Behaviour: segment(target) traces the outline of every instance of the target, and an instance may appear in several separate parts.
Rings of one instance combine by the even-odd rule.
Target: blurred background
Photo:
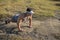
[[[10,15],[10,16],[14,14],[16,12],[25,12],[27,7],[32,7],[35,13],[35,16],[37,13],[37,16],[43,15],[46,16],[54,16],[55,14],[55,10],[60,10],[60,0],[0,0],[0,18],[2,18]]]

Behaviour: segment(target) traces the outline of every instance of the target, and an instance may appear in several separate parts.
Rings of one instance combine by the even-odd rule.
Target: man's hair
[[[27,8],[26,11],[30,11],[28,12],[32,11],[32,8]]]

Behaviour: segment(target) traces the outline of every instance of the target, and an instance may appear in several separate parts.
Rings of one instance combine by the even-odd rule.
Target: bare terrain
[[[28,27],[28,22],[24,23],[22,23],[22,28],[26,31],[22,32],[19,32],[17,26],[17,24],[16,23],[12,23],[12,22],[8,24],[4,24],[4,21],[3,24],[1,21],[0,24],[0,40],[60,40],[60,21],[57,19],[50,17],[49,18],[39,19],[40,20],[36,19],[33,19],[32,24],[33,24],[32,28],[28,28],[27,25]],[[3,36],[2,37],[2,35],[3,35]]]

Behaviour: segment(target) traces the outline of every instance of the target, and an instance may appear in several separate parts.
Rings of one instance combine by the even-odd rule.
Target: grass
[[[59,10],[60,8],[59,6],[54,5],[55,2],[54,1],[46,0],[0,0],[0,14],[4,14],[2,15],[7,14],[14,14],[15,10],[16,11],[26,12],[25,11],[27,7],[32,7],[35,13],[35,14],[39,15],[50,16],[54,16],[54,12],[55,14],[54,10]],[[58,3],[58,2],[57,1],[57,3]],[[6,11],[6,9],[7,9],[7,10]]]

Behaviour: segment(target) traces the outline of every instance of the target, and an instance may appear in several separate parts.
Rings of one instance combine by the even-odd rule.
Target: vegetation
[[[7,14],[11,15],[18,11],[25,12],[26,8],[28,7],[32,7],[35,13],[36,14],[40,16],[40,15],[49,16],[54,16],[54,14],[55,12],[53,11],[58,10],[60,9],[60,7],[53,4],[56,3],[50,0],[0,0],[0,15],[6,15]],[[5,17],[6,16],[4,16],[4,17]]]

